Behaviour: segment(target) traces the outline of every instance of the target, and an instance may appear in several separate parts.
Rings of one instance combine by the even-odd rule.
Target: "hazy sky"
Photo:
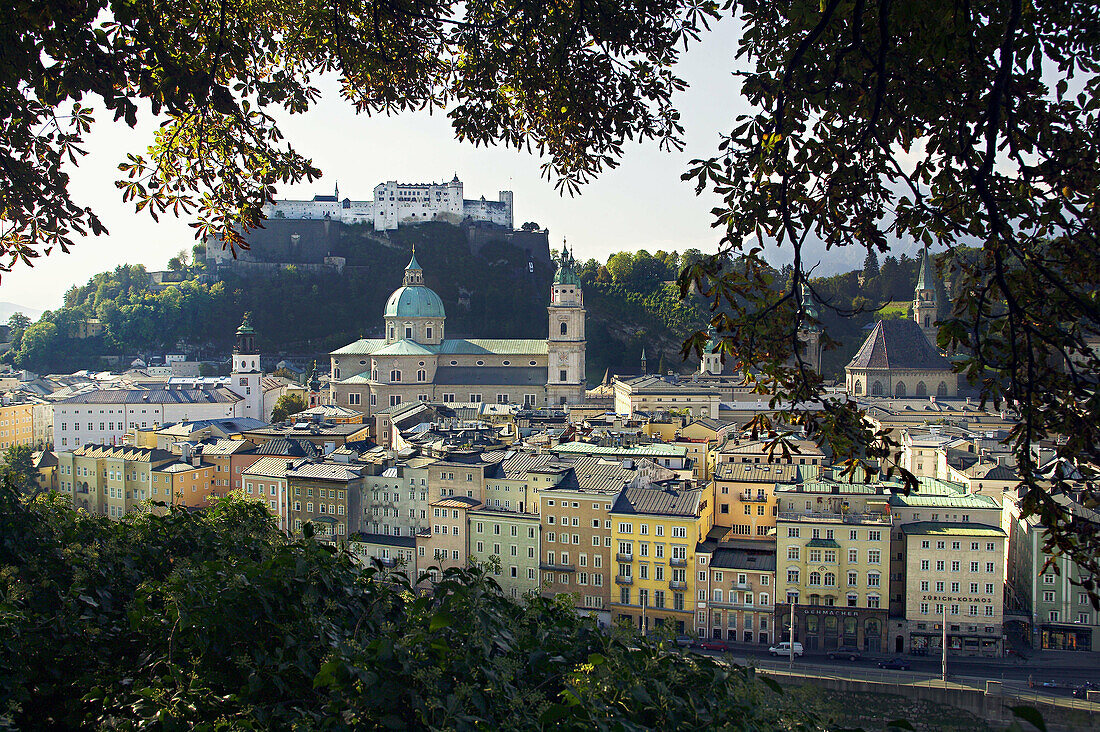
[[[728,128],[735,115],[747,109],[733,75],[736,34],[735,22],[726,20],[683,57],[678,73],[692,85],[677,100],[686,130],[687,149],[681,153],[662,153],[655,143],[628,146],[620,167],[586,186],[576,198],[558,196],[551,181],[540,178],[540,159],[534,155],[503,148],[479,148],[455,140],[445,115],[412,114],[373,118],[358,116],[336,96],[334,83],[325,87],[323,100],[309,114],[285,118],[282,128],[290,142],[325,172],[316,183],[280,189],[279,198],[310,198],[316,192],[329,193],[338,180],[342,196],[368,200],[375,185],[381,181],[424,182],[448,180],[456,173],[463,180],[466,197],[496,199],[500,190],[514,190],[515,222],[534,221],[549,229],[553,246],[566,237],[580,259],[603,259],[619,250],[715,249],[719,237],[709,212],[718,203],[714,195],[695,196],[692,183],[679,180],[691,159],[713,154],[719,132]],[[102,113],[87,146],[90,153],[73,173],[72,189],[79,204],[91,206],[105,222],[111,235],[85,239],[68,256],[59,252],[40,259],[34,268],[19,268],[0,279],[0,300],[43,309],[57,308],[66,289],[120,263],[140,263],[151,269],[163,269],[171,255],[196,243],[185,219],[164,218],[157,224],[144,212],[135,214],[112,183],[118,178],[117,165],[126,152],[143,152],[154,127],[150,119],[134,130],[112,123]],[[863,251],[832,253],[818,273],[857,266],[863,259]]]

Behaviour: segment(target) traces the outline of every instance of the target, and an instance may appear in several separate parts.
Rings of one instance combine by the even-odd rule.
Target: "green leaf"
[[[1042,714],[1033,706],[1022,705],[1011,707],[1013,715],[1027,722],[1042,732],[1046,732],[1046,726]]]

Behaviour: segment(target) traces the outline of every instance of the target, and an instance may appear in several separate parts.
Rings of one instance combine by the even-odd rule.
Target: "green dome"
[[[384,312],[384,317],[426,317],[445,318],[444,306],[439,296],[432,289],[422,286],[404,286],[394,291],[388,300]]]

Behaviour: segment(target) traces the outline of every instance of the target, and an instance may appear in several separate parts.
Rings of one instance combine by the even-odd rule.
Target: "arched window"
[[[426,382],[426,370],[421,369],[417,371],[417,382]]]
[[[904,383],[899,381],[896,385],[895,390],[895,398],[902,398],[906,396],[906,388]]]
[[[389,340],[393,340],[394,338],[394,328],[391,326],[389,329]]]
[[[824,585],[828,587],[832,587],[836,586],[836,578],[835,574],[831,572],[827,572],[824,576]]]
[[[948,387],[946,381],[941,381],[938,387],[937,392],[937,397],[948,397]]]
[[[925,316],[924,321],[924,326],[925,328],[930,327],[931,323],[931,320],[929,316]]]
[[[397,369],[393,369],[390,373],[390,382],[401,382],[401,371]]]
[[[880,381],[877,380],[873,382],[871,390],[872,395],[882,395],[883,391],[883,387]]]
[[[566,335],[567,333],[567,325],[564,321],[560,325],[560,331],[561,335]]]
[[[814,571],[809,573],[809,580],[808,584],[811,586],[821,586],[821,575],[818,571]]]
[[[863,386],[861,380],[857,379],[854,386],[854,394],[861,395],[863,391]]]
[[[915,388],[915,395],[918,397],[923,397],[927,396],[927,388],[924,381],[918,381],[918,382]]]

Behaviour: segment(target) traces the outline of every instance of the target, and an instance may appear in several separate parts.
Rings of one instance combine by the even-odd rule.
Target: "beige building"
[[[142,502],[149,499],[167,502],[171,501],[171,495],[159,490],[152,480],[154,469],[178,461],[178,456],[161,450],[110,445],[83,445],[75,450],[58,452],[57,478],[59,491],[72,496],[74,507],[92,513],[119,518],[138,508]]]
[[[830,473],[815,481],[782,487],[778,490],[779,512],[776,528],[776,591],[781,602],[775,609],[777,628],[787,638],[793,604],[795,608],[795,639],[803,643],[807,651],[835,649],[840,646],[854,646],[868,652],[886,652],[891,534],[891,519],[885,486],[877,483],[851,483]]]
[[[774,545],[769,542],[726,540],[720,543],[704,542],[697,556],[697,632],[700,638],[708,638],[718,641],[769,644],[781,639],[774,635],[774,613],[776,557]]]
[[[682,379],[675,375],[664,377],[652,375],[623,379],[616,378],[613,383],[615,413],[622,415],[631,415],[639,413],[684,412],[694,417],[718,418],[721,403],[726,394],[732,395],[732,387],[725,387],[705,379]]]
[[[906,548],[905,579],[905,614],[909,635],[905,644],[909,650],[924,649],[935,656],[942,650],[943,624],[947,624],[947,647],[949,653],[962,655],[999,656],[1003,654],[1003,622],[1005,533],[998,525],[921,521],[902,525]]]
[[[431,574],[433,579],[439,579],[438,569],[444,571],[450,568],[459,568],[467,566],[469,549],[469,512],[482,506],[477,499],[459,496],[437,499],[430,503],[431,528],[429,533],[424,531],[416,536],[417,560],[418,568]]]

